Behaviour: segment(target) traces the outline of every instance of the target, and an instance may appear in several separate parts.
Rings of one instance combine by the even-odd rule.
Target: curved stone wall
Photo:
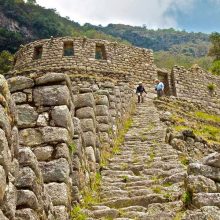
[[[116,43],[118,42],[110,42],[103,40],[95,40],[84,38],[80,38],[62,37],[64,38],[59,38],[43,40],[36,41],[32,43],[26,45],[22,48],[16,53],[15,60],[16,60],[14,69],[19,70],[27,68],[41,68],[45,69],[50,68],[62,68],[66,69],[70,68],[79,69],[83,69],[86,71],[94,70],[97,72],[101,71],[116,72],[123,72],[127,73],[140,70],[139,69],[143,69],[143,64],[153,64],[153,54],[151,50],[138,48]],[[74,54],[73,56],[64,56],[64,42],[73,42]],[[102,45],[104,48],[106,56],[106,59],[95,59],[96,45]],[[39,47],[37,46],[42,46],[42,58],[34,60],[34,48]]]

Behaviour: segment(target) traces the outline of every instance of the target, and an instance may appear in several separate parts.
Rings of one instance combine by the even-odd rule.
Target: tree
[[[36,0],[27,0],[27,3],[33,5],[37,4],[36,3]]]
[[[216,75],[220,76],[220,60],[217,60],[213,62],[210,68],[210,71],[215,75]]]
[[[212,44],[212,46],[209,51],[209,55],[215,58],[215,60],[220,60],[220,33],[214,32],[216,33],[212,33],[210,36],[210,40]]]
[[[4,74],[8,72],[11,68],[13,60],[13,55],[9,52],[4,50],[4,52],[3,50],[0,54],[0,74]]]

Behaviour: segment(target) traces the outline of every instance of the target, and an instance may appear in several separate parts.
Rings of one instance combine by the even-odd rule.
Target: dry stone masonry
[[[203,182],[204,186],[194,192],[192,199],[198,209],[198,213],[211,212],[212,208],[202,207],[208,205],[214,206],[213,213],[219,213],[219,188],[218,165],[219,155],[213,155],[200,164],[192,164],[187,172],[184,166],[177,160],[182,153],[179,148],[165,142],[166,128],[159,118],[158,112],[151,100],[154,95],[154,79],[159,77],[164,81],[169,95],[175,95],[184,99],[196,100],[205,106],[210,102],[209,107],[212,111],[219,112],[219,90],[216,86],[213,92],[207,90],[207,84],[219,85],[219,78],[209,75],[200,69],[186,71],[176,66],[171,73],[157,69],[153,62],[153,51],[101,40],[93,40],[85,38],[64,37],[37,41],[21,47],[15,56],[14,68],[4,76],[0,76],[0,220],[69,220],[71,208],[82,200],[81,192],[91,184],[91,179],[100,171],[102,175],[101,203],[83,211],[92,219],[163,219],[172,219],[186,206],[180,198],[186,189],[191,190],[192,183]],[[124,122],[129,118],[134,107],[134,89],[138,81],[143,81],[148,92],[148,98],[145,104],[138,106],[133,118],[133,125],[125,137],[125,142],[121,147],[121,152],[110,160],[109,164],[104,170],[101,163],[107,149],[113,149],[115,141],[123,127]],[[202,191],[207,193],[207,203],[203,203],[199,196]],[[203,166],[212,171],[205,175]],[[211,202],[212,198],[216,198],[215,203]],[[191,96],[191,85],[194,89]]]

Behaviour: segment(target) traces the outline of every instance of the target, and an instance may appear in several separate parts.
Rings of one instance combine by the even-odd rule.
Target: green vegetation
[[[216,86],[214,85],[216,84],[211,83],[209,85],[208,83],[207,89],[208,87],[209,91],[213,92],[214,91]]]
[[[173,54],[178,55],[176,54],[181,54],[186,56],[199,57],[205,56],[207,54],[209,46],[209,35],[201,33],[189,33],[185,31],[177,31],[172,28],[168,29],[161,29],[155,30],[147,29],[145,26],[141,27],[135,27],[127,25],[119,24],[110,24],[106,27],[96,27],[91,25],[91,27],[95,28],[105,33],[113,36],[118,37],[132,43],[132,44],[136,46],[141,47],[152,49],[155,51],[169,51]]]
[[[73,154],[77,151],[77,147],[75,143],[71,143],[70,145],[69,143],[69,150],[71,154]]]
[[[213,74],[214,75],[218,75],[219,77],[220,73],[220,60],[217,60],[213,62],[209,69],[210,69],[210,70]]]
[[[11,67],[13,60],[13,56],[10,52],[6,51],[2,51],[0,54],[0,74],[4,74],[8,72],[11,68]]]
[[[83,212],[80,206],[78,205],[74,207],[71,212],[71,218],[74,220],[86,220],[87,218],[87,217]]]
[[[184,214],[183,210],[182,212],[178,212],[174,218],[173,220],[182,220],[184,215]]]
[[[161,52],[156,52],[154,53],[155,63],[159,68],[163,68],[172,69],[174,65],[177,65],[185,67],[187,69],[191,68],[194,64],[198,64],[201,67],[206,70],[210,69],[212,64],[213,59],[210,57],[205,56],[203,57],[198,57],[188,56],[181,54],[174,54],[171,52],[163,51],[159,51]]]
[[[186,192],[184,192],[182,196],[182,202],[184,203],[185,207],[189,207],[190,203],[191,205],[192,199],[192,193],[188,191]]]
[[[123,182],[126,183],[127,183],[129,178],[127,177],[129,176],[123,176],[122,179]]]
[[[186,130],[192,130],[196,135],[201,137],[211,144],[214,143],[220,144],[220,118],[219,116],[209,112],[201,111],[199,107],[193,106],[185,102],[177,101],[179,100],[176,101],[169,101],[165,103],[163,102],[156,102],[154,103],[158,105],[158,107],[171,112],[172,116],[171,120],[173,125],[172,124],[172,128],[176,131],[180,132]]]
[[[29,42],[33,40],[44,38],[49,38],[52,36],[56,37],[67,36],[86,36],[90,38],[100,38],[102,39],[122,41],[119,38],[113,37],[95,29],[90,27],[89,25],[80,26],[77,22],[71,21],[67,16],[66,18],[62,17],[57,13],[55,9],[46,9],[36,4],[36,0],[28,0],[25,4],[25,0],[0,0],[0,7],[5,17],[13,20],[19,24],[20,29],[14,31],[7,28],[0,28],[0,51],[7,50],[13,53],[18,49],[19,45]]]
[[[215,32],[210,35],[210,40],[212,44],[212,45],[209,51],[209,55],[213,57],[214,57],[215,60],[220,60],[220,33]]]
[[[210,141],[213,142],[220,142],[220,128],[218,127],[213,126],[211,125],[207,125],[203,124],[199,129],[195,130],[195,133],[200,136],[204,137],[205,139]]]
[[[182,165],[183,164],[184,166],[188,166],[189,164],[189,158],[185,155],[181,155],[180,154],[179,159]]]
[[[162,185],[165,187],[169,187],[173,185],[173,183],[169,182],[165,183]]]
[[[161,194],[162,193],[162,189],[161,186],[156,186],[152,188],[152,191],[157,194]]]
[[[90,188],[88,188],[84,189],[82,193],[83,197],[82,207],[87,208],[91,207],[90,206],[95,204],[99,202],[100,200],[100,195],[99,197],[101,183],[102,179],[102,178],[101,174],[97,173],[92,178],[91,176],[90,184]]]
[[[210,71],[215,75],[220,75],[220,33],[215,33],[217,32],[210,34],[210,40],[212,44],[212,45],[209,51],[209,55],[213,57],[214,58],[214,62],[212,64],[210,68]]]
[[[194,115],[199,119],[205,120],[208,121],[219,122],[220,124],[220,116],[206,113],[207,112],[197,111],[196,111]]]

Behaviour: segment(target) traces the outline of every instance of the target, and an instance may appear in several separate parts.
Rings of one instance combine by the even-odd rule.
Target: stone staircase
[[[186,173],[186,168],[181,163],[179,159],[180,153],[165,143],[165,139],[166,129],[159,119],[158,111],[150,98],[143,103],[137,105],[136,113],[133,116],[133,124],[125,137],[125,141],[121,149],[120,153],[116,155],[110,160],[108,165],[102,173],[102,183],[100,196],[101,200],[100,204],[95,205],[86,211],[90,220],[97,219],[110,219],[127,220],[132,219],[155,220],[153,219],[162,220],[175,219],[183,209],[184,205],[181,199],[184,192],[184,180]]]

